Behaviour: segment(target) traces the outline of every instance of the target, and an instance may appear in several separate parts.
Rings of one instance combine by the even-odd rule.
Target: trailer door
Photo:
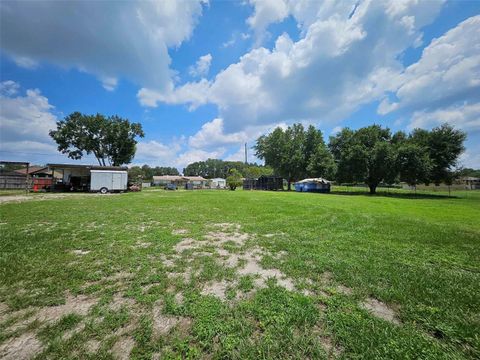
[[[122,174],[120,173],[112,173],[112,190],[123,190],[122,183]]]

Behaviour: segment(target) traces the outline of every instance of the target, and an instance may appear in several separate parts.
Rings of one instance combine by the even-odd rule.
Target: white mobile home
[[[212,180],[211,178],[210,187],[213,188],[217,188],[222,189],[226,188],[226,179],[220,178],[213,178]]]

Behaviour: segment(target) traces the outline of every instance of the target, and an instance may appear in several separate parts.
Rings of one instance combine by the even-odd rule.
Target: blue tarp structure
[[[330,181],[327,180],[322,178],[312,178],[308,179],[304,179],[300,181],[295,183],[295,191],[300,192],[313,192],[326,193],[330,192],[330,188],[331,186]]]

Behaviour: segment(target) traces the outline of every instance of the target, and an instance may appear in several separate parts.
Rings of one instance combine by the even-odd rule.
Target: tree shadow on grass
[[[330,194],[338,195],[353,196],[381,197],[387,197],[407,199],[433,199],[440,200],[453,199],[457,199],[460,197],[453,195],[440,194],[408,193],[401,193],[381,191],[375,194],[371,194],[367,191],[363,192],[357,191],[331,191]]]

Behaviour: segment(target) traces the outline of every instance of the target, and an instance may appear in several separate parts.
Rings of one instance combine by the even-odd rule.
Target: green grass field
[[[360,193],[310,194],[290,192],[170,191],[154,190],[108,196],[71,194],[61,198],[38,196],[23,202],[0,204],[0,358],[89,358],[94,359],[127,358],[146,359],[213,358],[256,359],[260,358],[473,359],[480,356],[480,192],[461,193],[459,198],[420,195],[416,197],[401,191],[385,196],[371,196]]]

